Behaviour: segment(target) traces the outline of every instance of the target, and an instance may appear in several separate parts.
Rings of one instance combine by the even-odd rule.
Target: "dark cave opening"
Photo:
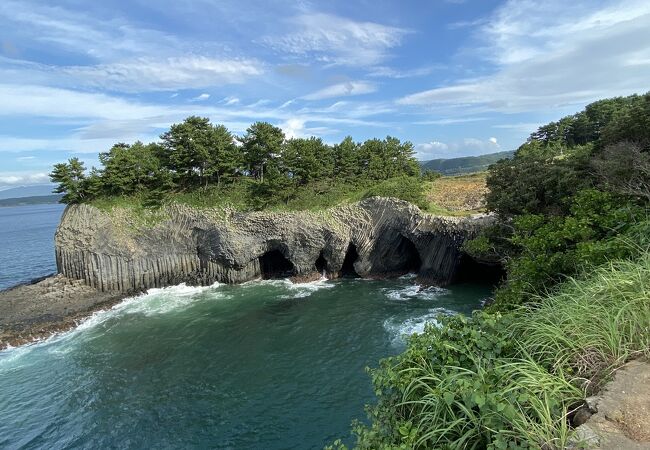
[[[479,262],[466,254],[462,254],[461,258],[456,270],[453,281],[454,283],[471,282],[475,282],[489,284],[496,286],[504,279],[506,273],[504,267],[499,264],[492,264]]]
[[[399,255],[401,260],[397,270],[402,271],[418,273],[422,264],[422,262],[418,250],[412,241],[404,236],[400,235],[400,237],[395,248],[395,254]]]
[[[325,274],[328,270],[328,263],[324,256],[322,251],[321,251],[318,258],[315,262],[315,267],[317,272],[321,274]]]
[[[354,264],[357,260],[359,256],[356,247],[353,243],[350,243],[346,252],[346,253],[341,270],[341,276],[351,278],[359,277],[359,276],[354,267]]]
[[[293,265],[282,253],[282,252],[276,249],[277,250],[272,250],[265,253],[259,257],[260,267],[262,278],[266,279],[275,278],[283,278],[292,276],[296,270]]]

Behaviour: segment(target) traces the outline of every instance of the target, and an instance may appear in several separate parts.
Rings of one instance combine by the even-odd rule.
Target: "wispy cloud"
[[[397,101],[402,105],[445,105],[469,109],[508,112],[530,111],[542,108],[555,108],[575,104],[581,104],[601,98],[647,91],[650,77],[650,64],[634,64],[650,55],[650,2],[633,0],[604,7],[594,12],[586,13],[587,2],[579,2],[572,7],[561,1],[537,2],[527,1],[521,2],[509,1],[500,8],[490,22],[480,30],[489,38],[487,55],[497,66],[493,75],[459,82],[408,95]],[[574,13],[566,13],[566,6]],[[576,8],[583,8],[579,14]]]
[[[447,118],[428,120],[416,121],[412,123],[420,125],[439,125],[444,126],[458,124],[462,124],[488,120],[484,117],[458,117],[456,118]]]
[[[48,173],[44,172],[32,173],[34,172],[0,172],[0,188],[25,185],[42,184],[50,182]]]
[[[472,156],[500,151],[501,148],[496,137],[490,137],[487,139],[481,139],[469,137],[458,141],[444,142],[435,140],[428,142],[415,145],[416,153],[416,157],[421,160],[427,160],[441,158],[464,156]]]
[[[384,66],[374,68],[368,75],[374,77],[378,77],[398,79],[420,77],[431,74],[434,70],[442,68],[442,66],[429,66],[412,69],[400,69]]]
[[[337,65],[368,66],[377,64],[385,59],[388,55],[389,50],[400,45],[404,36],[410,32],[409,30],[370,22],[360,22],[333,15],[321,13],[311,13],[296,16],[288,20],[290,27],[297,30],[282,36],[266,36],[260,41],[287,55],[315,58],[326,63]]]
[[[349,81],[328,86],[324,88],[304,96],[302,98],[306,100],[320,100],[324,99],[348,96],[353,96],[367,94],[377,91],[377,87],[375,84],[362,81]]]
[[[132,60],[92,66],[75,66],[62,68],[61,72],[83,82],[87,85],[128,92],[201,88],[223,84],[244,83],[248,78],[264,74],[263,65],[258,61],[250,59],[220,59],[201,56],[178,56],[180,57],[156,58],[144,57]]]

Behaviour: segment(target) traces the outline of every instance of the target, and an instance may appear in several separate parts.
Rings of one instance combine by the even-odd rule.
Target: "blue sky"
[[[331,144],[350,134],[357,140],[390,135],[415,143],[420,159],[474,155],[516,148],[537,126],[578,110],[595,99],[650,91],[650,3],[646,0],[604,1],[530,1],[524,0],[332,1],[326,2],[223,0],[40,1],[28,0],[2,0],[0,10],[0,188],[46,182],[51,165],[75,155],[95,166],[98,152],[107,150],[115,142],[151,141],[172,124],[191,114],[206,116],[240,134],[254,121],[265,120],[282,127],[288,136],[319,136]]]

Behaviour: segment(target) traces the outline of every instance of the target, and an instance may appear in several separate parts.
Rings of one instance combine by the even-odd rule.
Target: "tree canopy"
[[[105,152],[99,154],[101,168],[93,168],[87,175],[83,163],[76,159],[55,166],[50,178],[58,184],[57,192],[65,193],[64,203],[77,203],[102,198],[138,195],[146,196],[152,206],[160,203],[162,198],[168,195],[204,190],[224,184],[245,186],[251,192],[257,206],[261,208],[271,204],[290,201],[298,190],[308,185],[325,194],[333,189],[335,184],[356,183],[376,183],[399,177],[420,177],[420,168],[414,156],[413,144],[391,137],[355,142],[350,136],[332,147],[316,137],[287,139],[281,128],[266,122],[257,122],[251,125],[241,137],[233,135],[225,126],[212,124],[208,118],[190,116],[182,122],[171,126],[169,130],[161,134],[159,142],[126,144],[118,143]],[[407,194],[412,198],[418,198],[420,190]],[[408,181],[405,186],[414,187]]]

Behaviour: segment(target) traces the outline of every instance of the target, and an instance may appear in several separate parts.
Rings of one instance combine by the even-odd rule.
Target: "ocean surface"
[[[35,278],[47,275],[56,271],[54,248],[54,234],[60,218],[65,208],[64,204],[48,204],[46,205],[33,205],[10,207],[0,207],[0,290],[19,284],[27,282]]]
[[[404,347],[404,335],[422,331],[427,322],[435,323],[437,313],[470,312],[491,292],[487,285],[461,284],[446,289],[418,286],[411,275],[395,280],[374,281],[354,279],[295,284],[285,280],[254,281],[240,285],[193,287],[182,285],[156,290],[126,300],[107,311],[98,312],[75,329],[39,343],[0,352],[0,448],[43,449],[155,449],[198,448],[241,449],[319,449],[339,437],[351,444],[350,424],[353,419],[365,419],[363,405],[373,401],[372,387],[364,367],[377,365],[378,359],[399,353]],[[2,239],[29,241],[31,251],[51,254],[51,231],[43,224],[56,222],[61,211],[50,206],[26,207],[24,220],[12,219],[20,226],[12,231],[2,228]],[[37,274],[24,267],[13,274],[28,279]],[[47,273],[49,259],[43,258],[37,270]],[[50,208],[50,221],[43,219],[44,209]]]

